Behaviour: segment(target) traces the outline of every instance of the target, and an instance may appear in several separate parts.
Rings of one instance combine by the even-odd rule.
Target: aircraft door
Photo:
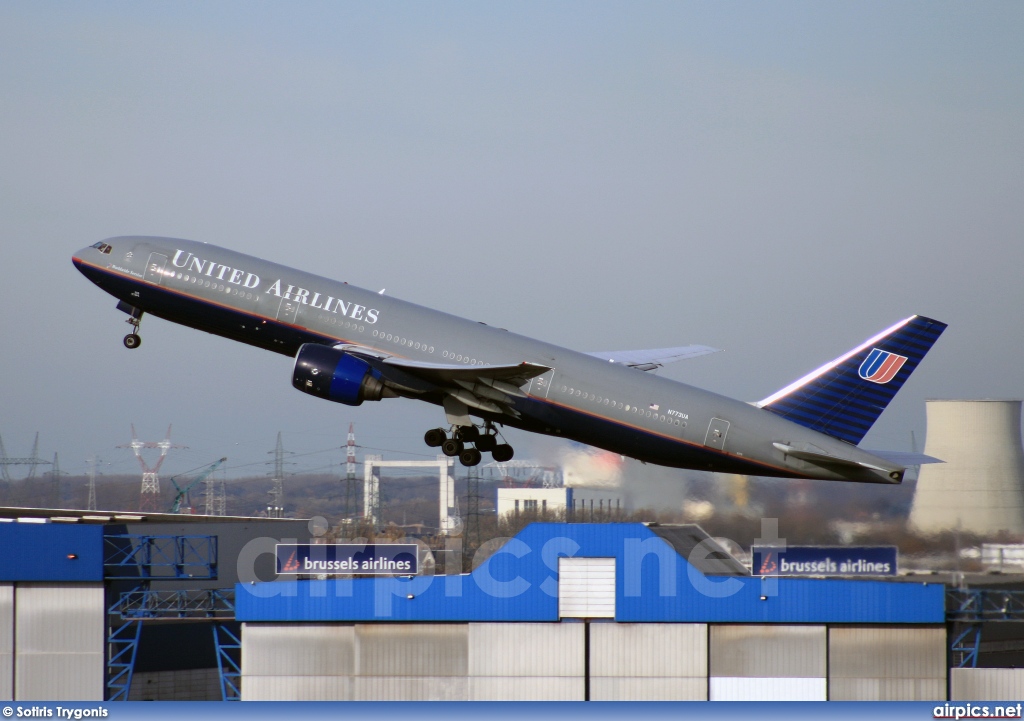
[[[299,303],[288,298],[282,298],[277,314],[277,320],[288,323],[296,324]]]
[[[162,281],[165,276],[165,267],[168,259],[167,256],[159,253],[151,253],[145,269],[144,280],[157,285],[163,285]]]
[[[726,439],[730,425],[730,422],[717,418],[713,418],[709,424],[708,430],[704,444],[706,447],[724,450]]]
[[[552,381],[555,371],[552,370],[531,379],[530,383],[526,390],[527,394],[533,396],[543,398],[547,398],[549,393]]]

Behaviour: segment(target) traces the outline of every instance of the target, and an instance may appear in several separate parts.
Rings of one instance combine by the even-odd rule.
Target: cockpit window
[[[113,248],[108,244],[102,242],[98,242],[89,247],[98,249],[101,252],[105,254],[110,254]]]

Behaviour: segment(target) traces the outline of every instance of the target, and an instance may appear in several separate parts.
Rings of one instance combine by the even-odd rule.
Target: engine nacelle
[[[293,386],[299,390],[317,397],[354,406],[360,405],[364,401],[377,401],[387,397],[397,397],[396,393],[385,386],[380,374],[366,362],[341,350],[318,344],[303,344],[297,353],[293,373]]]

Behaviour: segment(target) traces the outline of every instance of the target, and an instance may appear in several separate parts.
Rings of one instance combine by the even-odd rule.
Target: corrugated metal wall
[[[469,625],[469,675],[471,700],[584,700],[585,646],[583,623],[475,623]]]
[[[592,700],[846,700],[941,700],[945,698],[946,631],[941,627],[722,625],[590,622],[589,695]],[[585,623],[505,623],[454,624],[247,624],[243,625],[242,695],[245,700],[583,700],[586,686]],[[1024,693],[992,693],[968,676],[961,692],[1010,698]]]
[[[829,629],[829,650],[830,700],[944,700],[946,696],[946,628],[928,628],[873,626],[869,627],[834,627]]]
[[[248,700],[464,700],[468,697],[467,662],[468,630],[465,624],[245,624],[243,628],[242,679],[242,698]]]
[[[582,700],[584,696],[584,624],[247,624],[243,625],[242,664],[242,698],[248,700]]]
[[[35,583],[15,586],[15,699],[20,700],[103,700],[105,668],[104,651],[104,626],[105,618],[104,589],[101,583],[68,585]]]
[[[466,624],[360,624],[355,627],[356,646],[355,650],[356,676],[353,680],[353,699],[363,701],[388,700],[464,700],[468,698],[467,664],[468,630]]]
[[[616,594],[615,558],[581,558],[559,557],[558,562],[558,602],[560,618],[615,618]]]
[[[709,682],[709,700],[825,700],[827,696],[827,635],[825,626],[741,625],[719,625],[710,627],[709,640],[710,675]]]
[[[703,624],[634,624],[590,623],[590,699],[598,700],[707,700],[707,626]]]
[[[355,629],[353,625],[330,624],[315,625],[305,624],[244,624],[242,631],[242,699],[247,700],[348,700],[352,698],[351,679],[355,672]]]
[[[13,700],[13,661],[14,623],[13,610],[14,593],[12,584],[0,584],[0,700],[6,701]]]
[[[1015,700],[1024,698],[1024,669],[970,668],[950,669],[950,701],[972,701]]]

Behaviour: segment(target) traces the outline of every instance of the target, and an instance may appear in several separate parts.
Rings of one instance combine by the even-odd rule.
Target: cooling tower
[[[1024,452],[1021,435],[1021,400],[977,400],[973,401],[929,400],[927,404],[927,437],[925,453],[946,462],[922,465],[910,516],[910,526],[920,533],[933,533],[954,529],[985,536],[1004,530],[1024,534]]]

